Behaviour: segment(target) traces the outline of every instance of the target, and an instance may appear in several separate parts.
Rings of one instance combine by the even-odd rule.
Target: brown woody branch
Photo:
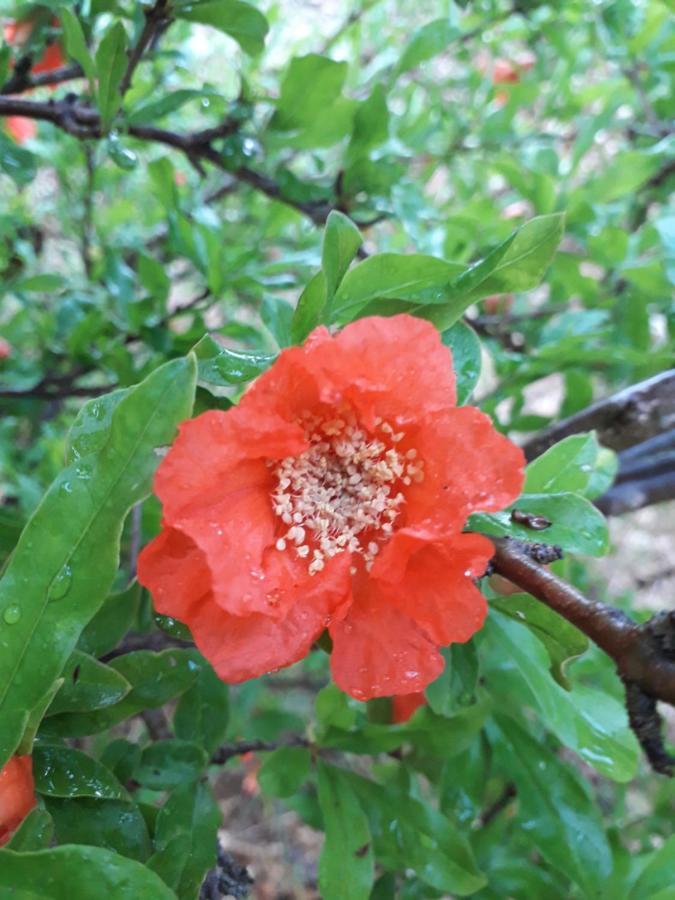
[[[233,169],[228,166],[223,156],[213,145],[214,141],[232,133],[232,121],[227,121],[217,128],[183,134],[152,126],[132,125],[125,130],[128,135],[139,140],[159,143],[182,152],[200,173],[204,173],[203,163],[208,162],[236,179],[270,198],[293,208],[307,217],[316,225],[322,225],[333,208],[332,204],[322,201],[295,201],[285,196],[277,182],[268,176],[244,166]],[[0,116],[15,115],[50,122],[65,132],[81,140],[90,139],[100,139],[103,135],[100,118],[96,110],[77,99],[41,102],[0,96]]]
[[[167,0],[157,0],[151,8],[144,11],[145,17],[145,23],[140,36],[129,57],[127,68],[120,83],[119,91],[123,98],[131,84],[135,70],[157,33],[164,28],[169,18],[167,11]]]
[[[298,734],[287,738],[271,742],[259,740],[241,741],[223,745],[217,749],[211,757],[210,763],[214,765],[223,765],[231,759],[249,752],[270,752],[283,747],[301,747],[308,748],[312,746],[310,740]]]
[[[606,604],[589,600],[574,587],[559,578],[533,560],[526,544],[516,540],[491,538],[496,548],[493,569],[548,606],[582,631],[613,660],[626,688],[629,719],[652,767],[660,773],[672,775],[675,760],[666,753],[661,735],[661,727],[656,709],[657,700],[675,706],[675,612],[660,613],[640,626],[620,610]]]
[[[675,369],[671,369],[619,392],[598,402],[561,422],[554,424],[527,442],[523,448],[528,460],[532,460],[558,441],[570,435],[595,429],[600,443],[615,450],[620,451],[667,431],[675,426]]]
[[[11,76],[0,89],[0,95],[17,94],[36,88],[55,85],[83,77],[84,74],[79,64],[73,64],[65,65],[50,71],[35,73],[31,72],[32,60],[28,57],[22,57],[17,63]]]

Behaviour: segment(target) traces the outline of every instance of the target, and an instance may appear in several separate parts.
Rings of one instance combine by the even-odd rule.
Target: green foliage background
[[[264,758],[260,786],[327,835],[317,875],[322,898],[532,897],[661,900],[674,896],[673,785],[643,770],[611,663],[573,628],[527,595],[493,596],[489,622],[472,643],[446,650],[447,668],[409,724],[391,726],[386,707],[352,702],[328,683],[327,656],[318,652],[294,669],[227,691],[193,648],[141,649],[108,657],[123,641],[186,637],[179,623],[159,619],[133,581],[136,553],[158,528],[159,505],[147,497],[158,453],[192,409],[228,408],[246,383],[321,320],[340,324],[371,312],[412,311],[436,323],[456,357],[461,402],[476,402],[517,440],[621,387],[660,372],[672,362],[675,211],[668,198],[673,173],[672,80],[675,39],[668,2],[402,2],[369,0],[344,6],[221,0],[170,3],[175,20],[143,58],[124,97],[118,88],[145,21],[141,3],[87,0],[58,9],[70,54],[88,77],[25,95],[36,102],[89,94],[105,134],[81,140],[47,121],[26,145],[0,130],[0,333],[12,350],[0,363],[0,554],[7,566],[0,588],[0,760],[34,746],[39,805],[0,856],[0,888],[53,897],[93,898],[91,882],[115,897],[196,897],[205,872],[214,865],[219,813],[210,788],[220,769],[208,763],[222,742],[310,736],[314,747],[282,746]],[[606,524],[590,502],[612,482],[612,456],[587,435],[566,440],[530,466],[522,508],[548,516],[554,527],[538,536],[568,552],[555,570],[585,590],[601,591],[583,560],[607,552]],[[523,535],[504,513],[472,523],[489,533]],[[164,706],[168,732],[158,738],[139,715]],[[518,80],[494,84],[495,59],[511,62]],[[0,83],[9,77],[16,52],[6,47],[0,55]],[[0,12],[11,19],[36,10],[2,0]],[[35,53],[49,36],[49,16],[33,36]]]

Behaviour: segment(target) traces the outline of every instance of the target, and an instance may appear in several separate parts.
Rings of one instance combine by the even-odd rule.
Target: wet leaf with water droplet
[[[156,370],[140,385],[86,402],[71,432],[66,468],[50,488],[26,526],[0,582],[0,609],[6,610],[20,596],[22,616],[11,628],[1,628],[3,645],[0,657],[0,767],[21,742],[28,714],[37,706],[63,669],[83,629],[107,596],[118,566],[120,529],[129,509],[147,495],[158,460],[153,449],[173,440],[177,423],[189,415],[193,401],[196,370],[193,356],[172,361]],[[74,467],[90,466],[91,477],[82,481]],[[37,566],[35,548],[39,548],[39,562]]]
[[[159,900],[176,900],[176,896],[156,874],[136,861],[124,857],[110,850],[91,846],[62,846],[51,849],[19,854],[8,849],[0,849],[0,888],[13,891],[30,892],[31,896],[44,897],[48,888],[50,900],[98,900],[102,897],[118,900],[138,900],[143,897]]]

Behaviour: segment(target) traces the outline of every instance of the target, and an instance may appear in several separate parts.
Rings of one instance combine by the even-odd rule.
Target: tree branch
[[[15,94],[45,86],[49,86],[84,77],[84,73],[79,64],[70,64],[48,71],[32,74],[29,69],[22,72],[18,63],[10,78],[0,89],[0,95]]]
[[[581,432],[595,429],[602,444],[615,450],[623,450],[669,430],[675,427],[675,369],[671,369],[619,392],[594,404],[567,419],[554,424],[527,442],[523,448],[528,461],[536,458],[551,446],[567,436]]]
[[[609,605],[589,600],[574,587],[560,579],[534,561],[523,542],[502,538],[491,538],[496,549],[492,564],[495,572],[505,577],[561,615],[584,633],[613,660],[626,687],[630,722],[652,766],[658,771],[670,775],[675,761],[665,752],[656,711],[656,700],[675,706],[675,612],[659,613],[640,626],[621,611]]]
[[[311,742],[303,736],[295,735],[282,740],[269,742],[260,740],[241,741],[229,744],[224,744],[215,751],[209,762],[214,765],[222,765],[236,756],[245,754],[249,752],[270,752],[283,747],[301,747],[308,748],[312,746]]]
[[[128,65],[120,83],[119,92],[123,98],[132,82],[134,72],[141,60],[145,51],[152,42],[155,35],[165,24],[169,17],[167,13],[167,0],[156,0],[155,4],[149,9],[144,11],[145,17],[145,24],[140,36],[130,55]]]
[[[211,145],[213,141],[231,132],[232,125],[229,120],[217,128],[183,134],[152,126],[132,125],[125,130],[127,134],[137,139],[163,144],[184,153],[190,162],[204,175],[203,162],[208,162],[257,191],[300,212],[318,226],[323,225],[334,205],[324,201],[296,201],[284,195],[279,184],[268,176],[244,166],[233,169],[229,168],[221,154]],[[26,100],[18,98],[0,97],[0,116],[21,116],[51,123],[72,136],[81,139],[98,139],[103,136],[99,115],[93,108],[81,102],[78,98],[44,102]]]

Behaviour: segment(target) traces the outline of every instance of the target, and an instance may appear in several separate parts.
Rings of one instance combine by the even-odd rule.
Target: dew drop
[[[11,605],[4,610],[3,617],[4,621],[9,625],[16,624],[20,620],[21,616],[21,610],[19,606],[15,605]]]
[[[406,679],[407,679],[411,680],[419,677],[419,672],[415,670],[409,670],[404,673]]]
[[[65,565],[53,581],[49,594],[49,600],[58,600],[64,597],[68,592],[70,588],[72,580],[72,570],[69,565]]]
[[[61,486],[61,490],[63,493],[70,494],[72,493],[73,489],[72,485],[69,481],[65,481]]]

